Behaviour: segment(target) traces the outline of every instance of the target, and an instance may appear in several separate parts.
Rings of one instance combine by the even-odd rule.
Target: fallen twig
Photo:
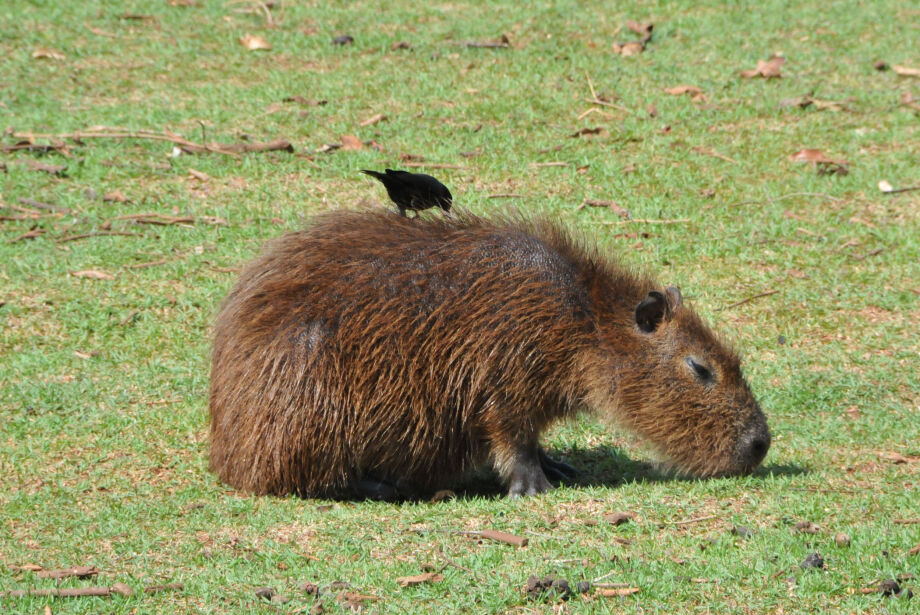
[[[732,203],[728,206],[736,206],[748,204],[753,204],[767,202],[771,203],[773,202],[801,196],[809,196],[822,198],[838,202],[844,199],[842,199],[825,193],[801,192],[791,193],[774,197],[770,197],[759,199],[748,200]]]
[[[717,518],[717,515],[708,515],[679,521],[669,522],[664,522],[664,524],[668,524],[677,526],[682,525],[686,525],[704,521],[712,519]]]
[[[151,267],[160,265],[168,263],[170,261],[167,259],[162,259],[160,260],[126,265],[122,266],[127,269],[139,269]]]
[[[920,190],[920,185],[917,186],[913,186],[882,191],[884,195],[885,194],[894,194]]]
[[[28,207],[32,207],[49,211],[56,213],[71,214],[71,210],[42,202],[29,198],[20,197],[17,199],[19,203]]]
[[[920,524],[920,518],[907,518],[903,519],[894,519],[892,523],[904,525],[915,524]]]
[[[117,583],[110,587],[57,588],[45,589],[12,590],[5,592],[0,592],[0,596],[16,598],[34,596],[71,597],[82,597],[101,596],[106,597],[115,594],[125,596],[131,596],[134,592],[130,587],[122,583]]]
[[[96,566],[73,566],[68,568],[63,569],[41,570],[36,573],[38,577],[43,578],[60,579],[69,577],[86,578],[97,575],[100,571]]]
[[[566,167],[571,166],[571,163],[558,161],[560,162],[540,162],[530,163],[530,166],[535,168],[556,167]]]
[[[527,546],[528,542],[529,542],[527,538],[518,536],[497,530],[490,530],[492,529],[479,531],[479,536],[483,538],[508,544],[519,547]]]
[[[487,198],[491,199],[508,198],[526,198],[526,196],[521,194],[511,193],[501,193],[497,194],[488,195]]]
[[[745,304],[756,299],[775,294],[779,291],[775,290],[770,290],[762,293],[757,294],[737,302],[721,308],[718,308],[717,312],[718,311],[726,310],[735,307]]]
[[[422,168],[445,169],[460,169],[464,168],[460,165],[452,164],[444,164],[416,162],[406,162],[401,165],[409,168]]]
[[[241,153],[271,151],[280,150],[294,152],[292,144],[286,140],[280,139],[267,143],[246,143],[224,144],[217,143],[199,144],[172,133],[160,133],[145,130],[135,131],[122,131],[103,129],[56,134],[42,134],[25,132],[21,133],[14,132],[13,137],[27,140],[42,139],[54,140],[61,139],[69,139],[78,142],[84,139],[101,138],[124,139],[141,139],[165,141],[175,144],[187,153],[205,153],[209,152],[235,156]]]
[[[686,218],[682,218],[680,219],[634,219],[610,221],[598,221],[602,224],[613,225],[618,225],[634,223],[657,224],[679,224],[692,222],[691,220]]]
[[[95,231],[81,234],[66,236],[57,240],[58,243],[63,243],[98,236],[130,236],[139,237],[144,235],[137,233],[124,232],[116,231]]]
[[[585,100],[590,103],[612,108],[632,114],[635,113],[630,109],[620,105],[599,99],[597,95],[589,73],[586,71],[585,73],[591,93],[591,98]],[[588,114],[586,112],[582,115]]]

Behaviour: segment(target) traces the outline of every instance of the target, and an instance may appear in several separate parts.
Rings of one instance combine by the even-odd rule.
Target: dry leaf
[[[53,49],[47,48],[36,48],[32,53],[32,59],[42,59],[65,60],[66,56],[62,53]]]
[[[360,150],[364,149],[364,145],[356,136],[352,135],[343,135],[341,139],[342,139],[342,144],[341,148],[344,150]]]
[[[606,131],[600,127],[596,127],[592,128],[583,128],[568,136],[575,138],[582,136],[586,136],[597,135],[605,136]]]
[[[847,161],[841,160],[834,160],[827,157],[822,150],[814,149],[802,149],[789,156],[789,160],[797,162],[807,162],[821,164],[848,164]]]
[[[418,585],[425,583],[434,583],[443,581],[444,577],[440,574],[429,572],[418,575],[398,578],[397,581],[401,587],[406,587]]]
[[[406,49],[410,49],[411,47],[410,43],[406,41],[397,41],[392,44],[390,48],[392,50]]]
[[[81,271],[71,272],[74,277],[94,279],[103,280],[111,280],[115,279],[113,275],[104,272],[93,270],[85,270]]]
[[[640,41],[632,41],[625,43],[613,43],[612,46],[613,51],[618,54],[624,56],[632,56],[641,53],[645,48],[645,44]]]
[[[637,587],[621,587],[617,588],[600,588],[597,590],[597,594],[603,597],[617,597],[626,596],[638,593],[642,590]]]
[[[203,172],[197,170],[193,168],[189,168],[188,171],[189,176],[202,182],[208,181],[212,179],[209,175]]]
[[[913,77],[920,77],[920,69],[916,68],[909,67],[896,65],[892,65],[891,68],[894,72],[900,76]]]
[[[909,108],[916,110],[920,110],[920,101],[914,98],[913,93],[908,91],[902,93],[901,100],[901,104]]]
[[[271,44],[264,38],[260,36],[246,33],[239,40],[242,45],[251,51],[262,50],[271,50],[272,48]]]
[[[127,197],[123,193],[119,191],[115,190],[104,194],[102,198],[103,202],[112,202],[123,203],[128,201]]]
[[[665,90],[666,93],[677,96],[680,95],[688,94],[694,97],[702,95],[702,89],[696,86],[686,85],[681,85],[674,87]]]
[[[634,519],[635,517],[635,513],[629,512],[617,512],[604,515],[604,519],[611,524],[615,526],[622,525]]]
[[[879,452],[878,455],[880,459],[887,461],[894,464],[905,464],[912,460],[909,458],[904,456],[898,453],[894,452]]]
[[[378,113],[360,122],[359,125],[363,127],[373,125],[387,119],[386,114]]]
[[[625,23],[627,28],[641,36],[643,41],[647,41],[651,38],[654,25],[651,23],[643,23],[629,20]]]
[[[756,69],[741,71],[741,76],[747,78],[761,77],[766,78],[778,78],[782,77],[781,73],[781,69],[786,60],[785,57],[775,54],[765,61],[759,60]]]

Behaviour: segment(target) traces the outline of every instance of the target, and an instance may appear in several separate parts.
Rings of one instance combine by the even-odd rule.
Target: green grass
[[[20,197],[54,204],[71,212],[0,224],[0,590],[55,587],[18,566],[98,565],[97,580],[63,580],[66,587],[128,583],[138,594],[111,598],[0,598],[0,612],[27,613],[162,612],[307,612],[316,601],[298,586],[347,581],[351,591],[379,598],[364,605],[367,612],[550,612],[554,607],[523,592],[529,574],[627,584],[641,591],[626,598],[572,597],[563,612],[913,612],[918,602],[858,593],[882,579],[920,573],[920,525],[894,522],[918,517],[920,450],[920,191],[885,196],[875,187],[882,178],[899,187],[920,184],[918,111],[900,103],[907,92],[920,99],[920,80],[873,69],[874,60],[919,67],[920,7],[906,1],[781,3],[650,2],[629,10],[602,2],[320,3],[288,2],[273,11],[278,27],[266,28],[264,15],[236,12],[251,5],[199,0],[190,8],[159,2],[9,0],[0,7],[0,125],[19,132],[67,133],[99,125],[174,132],[194,141],[291,140],[296,152],[168,156],[173,146],[159,141],[98,139],[70,145],[70,154],[0,153],[0,216],[17,217]],[[257,254],[262,243],[324,210],[386,200],[381,188],[357,170],[401,165],[401,153],[453,167],[431,171],[451,187],[457,205],[483,214],[510,206],[559,218],[617,255],[675,285],[744,353],[748,377],[770,420],[775,442],[763,468],[750,478],[685,481],[657,472],[642,444],[588,416],[554,429],[546,444],[585,471],[577,482],[539,497],[508,502],[488,487],[442,503],[362,503],[250,497],[220,484],[206,469],[209,329],[216,307],[236,279],[231,269]],[[610,44],[637,38],[622,25],[628,18],[656,23],[648,50],[634,58],[614,55]],[[849,162],[846,176],[823,176],[788,157],[806,147]],[[223,218],[228,224],[137,225],[116,216],[144,213]],[[780,50],[787,58],[782,79],[741,79],[737,74]],[[530,538],[525,548],[480,541],[456,532],[499,528]],[[628,223],[604,208],[575,209],[585,199],[615,200],[637,219],[689,220],[673,224]],[[779,101],[804,94],[845,104],[843,111],[779,107]],[[395,579],[448,563],[442,582],[401,589]],[[352,134],[383,148],[315,153]],[[273,50],[249,52],[237,42],[245,32],[267,37]],[[498,39],[504,32],[511,49],[468,49],[463,41]],[[68,165],[62,179],[27,167],[26,160]],[[253,594],[267,584],[292,600],[273,606]],[[102,228],[138,236],[100,236],[60,243],[60,238]],[[703,88],[703,102],[664,92],[680,84]],[[588,74],[598,93],[629,111],[589,104]],[[827,569],[803,571],[798,563],[817,549]],[[614,528],[602,516],[632,510],[635,521]],[[350,611],[328,590],[320,599],[327,612]],[[182,590],[145,595],[142,586],[179,582]],[[63,60],[32,58],[39,47],[62,52]],[[109,273],[111,281],[74,277],[84,269]],[[295,95],[329,102],[315,107],[282,100]],[[817,535],[794,530],[803,519],[820,525]],[[129,202],[103,202],[101,196],[117,189]],[[353,35],[353,46],[332,46],[334,35]],[[746,540],[730,533],[735,524],[755,530]],[[388,119],[364,128],[359,123],[379,112]],[[596,136],[570,137],[581,128],[603,128]],[[851,535],[849,548],[834,544],[837,531]],[[36,238],[13,241],[33,228],[46,231]],[[190,177],[189,168],[211,176],[204,183]]]

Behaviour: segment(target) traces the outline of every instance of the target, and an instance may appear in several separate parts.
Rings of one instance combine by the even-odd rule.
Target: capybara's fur
[[[748,473],[760,463],[771,443],[766,421],[741,374],[739,360],[683,302],[677,288],[664,288],[573,241],[565,230],[549,222],[507,217],[494,221],[464,214],[452,219],[408,219],[388,212],[340,211],[318,216],[306,230],[284,235],[247,268],[225,302],[216,321],[210,396],[211,466],[227,484],[256,493],[334,496],[352,494],[365,479],[427,491],[447,486],[471,468],[490,463],[514,495],[536,493],[551,487],[544,473],[558,467],[539,449],[539,436],[551,423],[588,407],[627,426],[651,442],[679,471],[700,477]]]

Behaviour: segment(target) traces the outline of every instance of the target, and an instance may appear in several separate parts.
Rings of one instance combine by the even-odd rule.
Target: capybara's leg
[[[549,457],[541,446],[538,451],[541,466],[545,474],[550,480],[563,481],[574,478],[579,472],[567,463]]]
[[[375,500],[382,500],[386,501],[398,499],[400,496],[399,491],[394,484],[370,476],[366,476],[355,482],[355,489],[360,497]]]
[[[507,482],[509,488],[508,493],[511,498],[538,494],[553,488],[542,469],[538,445],[533,445],[519,448],[507,458],[496,464],[498,471]]]

